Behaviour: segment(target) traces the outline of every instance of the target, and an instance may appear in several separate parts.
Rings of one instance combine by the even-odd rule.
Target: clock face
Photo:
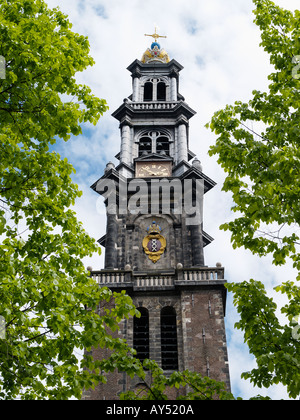
[[[136,176],[139,178],[160,177],[169,177],[172,175],[171,172],[171,162],[137,162],[136,169]]]

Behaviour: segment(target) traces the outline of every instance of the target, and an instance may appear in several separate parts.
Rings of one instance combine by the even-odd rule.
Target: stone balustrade
[[[112,288],[131,288],[135,290],[156,289],[174,289],[177,287],[189,285],[214,284],[218,283],[222,284],[225,282],[224,277],[224,268],[220,267],[210,268],[205,267],[203,268],[182,269],[172,270],[166,273],[139,272],[116,270],[111,270],[91,271],[91,275],[97,282],[102,287],[106,286]]]
[[[179,102],[174,101],[172,102],[129,102],[127,105],[134,110],[160,110],[158,111],[164,110],[168,110],[173,109],[177,106]]]

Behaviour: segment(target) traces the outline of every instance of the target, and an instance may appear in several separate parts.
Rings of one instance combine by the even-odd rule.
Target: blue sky
[[[214,144],[215,136],[203,127],[216,111],[237,100],[248,101],[253,90],[265,90],[268,84],[267,76],[271,69],[267,56],[259,46],[260,38],[259,30],[253,23],[253,4],[251,0],[154,0],[148,2],[138,0],[47,0],[49,7],[58,7],[69,16],[74,31],[89,37],[92,55],[96,62],[95,66],[78,75],[78,82],[88,84],[92,89],[94,94],[107,100],[110,109],[96,127],[88,125],[83,126],[83,135],[72,139],[68,143],[58,142],[57,149],[61,155],[66,156],[77,170],[74,179],[83,192],[82,198],[76,202],[75,209],[86,230],[97,239],[104,235],[106,226],[104,206],[102,200],[88,187],[102,175],[107,161],[117,162],[114,157],[119,150],[120,140],[118,122],[110,116],[132,92],[130,74],[126,69],[131,62],[140,58],[152,41],[143,34],[154,32],[154,26],[158,25],[160,34],[169,36],[161,44],[168,51],[169,55],[183,65],[184,69],[181,73],[180,92],[197,114],[190,122],[190,149],[195,152],[202,163],[206,174],[217,182],[217,186],[205,196],[204,228],[216,240],[205,250],[206,264],[213,267],[219,260],[225,267],[227,280],[237,282],[252,278],[264,282],[271,295],[275,297],[273,287],[281,282],[294,279],[295,275],[292,267],[276,268],[272,266],[270,258],[259,258],[244,250],[232,250],[229,234],[218,229],[221,224],[234,218],[231,211],[232,202],[230,195],[221,191],[225,175],[215,159],[208,156],[209,147]],[[244,345],[242,335],[233,328],[238,318],[229,295],[226,322],[227,328],[232,386],[235,395],[247,398],[257,394],[268,395],[275,399],[288,398],[284,387],[278,386],[267,391],[253,388],[249,382],[240,379],[241,373],[256,366]],[[277,5],[293,10],[299,7],[299,0],[274,0]],[[84,262],[97,270],[103,268],[103,258],[96,257]],[[277,297],[278,305],[283,305],[285,300]]]

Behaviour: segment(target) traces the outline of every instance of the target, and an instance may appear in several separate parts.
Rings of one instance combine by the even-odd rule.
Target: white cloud
[[[214,266],[218,260],[225,266],[228,280],[237,282],[252,278],[263,281],[271,293],[274,285],[294,277],[293,268],[277,269],[272,266],[270,258],[260,259],[243,250],[232,250],[229,235],[218,230],[219,226],[231,217],[231,197],[220,190],[225,176],[214,158],[209,158],[207,152],[216,137],[203,127],[217,110],[236,100],[248,100],[253,89],[267,89],[267,76],[270,71],[268,56],[259,46],[260,32],[253,22],[253,4],[251,0],[212,0],[208,1],[190,0],[153,0],[149,2],[138,0],[47,0],[49,7],[59,6],[69,17],[75,31],[89,37],[92,55],[97,64],[78,76],[78,80],[89,85],[96,95],[106,99],[110,108],[96,128],[86,127],[83,136],[71,140],[64,146],[63,151],[77,169],[76,180],[84,192],[82,199],[78,200],[75,207],[79,217],[89,233],[97,239],[105,233],[105,214],[99,215],[96,210],[98,195],[88,189],[90,184],[102,176],[105,164],[118,152],[120,142],[118,122],[109,115],[122,104],[123,99],[131,94],[131,77],[126,68],[133,61],[140,57],[152,41],[143,34],[154,32],[154,23],[159,26],[161,34],[169,36],[161,43],[171,56],[185,67],[181,73],[180,90],[189,105],[198,112],[190,124],[190,147],[202,161],[205,173],[217,182],[218,186],[205,197],[205,230],[216,239],[206,250],[206,263]],[[240,373],[253,367],[253,359],[248,355],[247,348],[243,346],[241,334],[232,328],[238,317],[230,304],[227,319],[231,373],[234,389],[246,398],[262,392],[254,389],[250,383],[240,380]],[[299,7],[299,0],[276,0],[275,4],[292,9]],[[282,387],[277,387],[267,392],[275,398],[287,398],[286,393]],[[103,265],[103,258],[96,257],[85,263],[99,270]]]

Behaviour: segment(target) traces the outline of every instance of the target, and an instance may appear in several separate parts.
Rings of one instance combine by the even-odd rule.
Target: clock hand
[[[150,174],[154,173],[150,170],[152,169],[146,168],[143,169]]]

